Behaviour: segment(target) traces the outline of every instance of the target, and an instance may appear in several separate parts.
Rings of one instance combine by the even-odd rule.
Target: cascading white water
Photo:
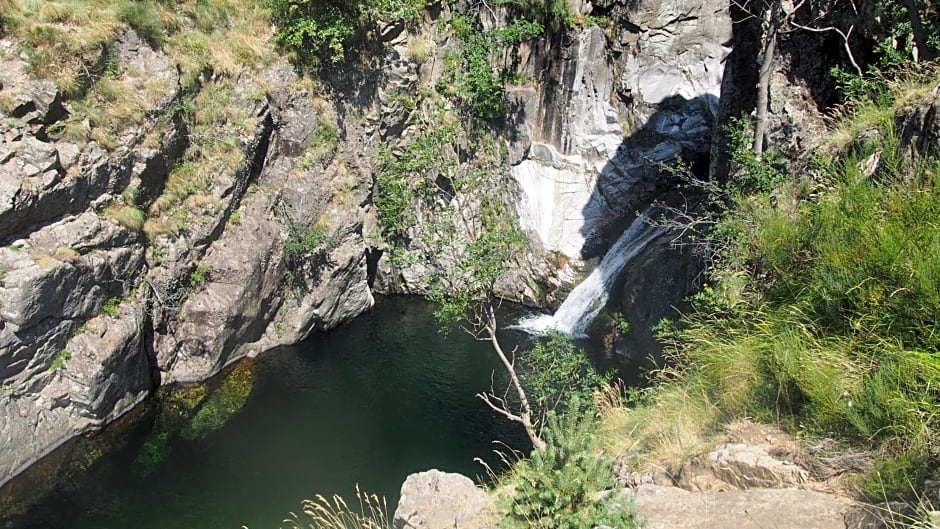
[[[637,217],[607,252],[600,263],[586,279],[576,286],[558,309],[553,315],[536,315],[521,319],[514,327],[533,334],[541,334],[553,329],[565,333],[575,335],[583,335],[587,327],[607,302],[610,289],[624,267],[647,247],[652,240],[666,231],[663,227],[651,225],[645,212]]]

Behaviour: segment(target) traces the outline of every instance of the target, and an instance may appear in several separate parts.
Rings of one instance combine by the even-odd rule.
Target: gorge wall
[[[399,94],[416,93],[444,78],[443,56],[454,43],[447,25],[455,6],[433,2],[415,28],[391,27],[382,33],[385,50],[355,71],[339,71],[323,85],[302,77],[283,59],[229,73],[207,69],[191,80],[170,56],[127,29],[99,57],[108,67],[108,82],[134,91],[142,119],[112,119],[96,129],[52,82],[29,75],[24,53],[10,40],[0,41],[0,84],[3,104],[0,125],[0,444],[16,449],[0,451],[0,485],[71,437],[99,428],[123,414],[162,385],[203,380],[235,361],[337,326],[373,306],[372,292],[426,292],[430,268],[419,260],[390,264],[378,231],[375,207],[376,154],[381,146],[399,150],[420,131]],[[557,302],[555,290],[576,280],[587,260],[601,255],[639,208],[675,182],[662,166],[680,158],[706,166],[732,32],[728,11],[689,0],[603,1],[575,5],[577,16],[605,16],[614,21],[605,31],[595,26],[560,31],[510,47],[500,60],[523,80],[507,88],[509,114],[502,136],[507,154],[499,175],[514,192],[511,205],[533,245],[530,257],[505,288],[506,295],[537,304]],[[482,14],[484,28],[505,25],[509,12],[499,9]],[[418,38],[433,43],[430,59],[416,57],[409,41]],[[89,138],[67,134],[72,126],[91,127]],[[412,226],[413,241],[420,241],[423,224]]]

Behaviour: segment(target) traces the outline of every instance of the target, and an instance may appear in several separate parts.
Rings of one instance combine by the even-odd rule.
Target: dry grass
[[[175,5],[149,0],[1,0],[0,5],[4,26],[13,37],[24,45],[33,74],[55,81],[64,92],[73,94],[101,74],[102,54],[118,33],[127,28],[133,28],[154,46],[162,47],[187,73],[209,69],[225,74],[258,67],[273,60],[277,56],[269,40],[271,29],[268,12],[257,3],[240,0],[184,0]]]
[[[302,519],[293,513],[283,522],[291,529],[392,529],[392,520],[389,518],[387,504],[384,498],[380,498],[376,495],[362,492],[357,485],[356,490],[356,495],[358,502],[358,509],[353,509],[338,495],[334,495],[331,500],[319,495],[313,500],[304,500],[303,505],[303,513],[308,519]]]
[[[130,205],[121,205],[113,204],[104,210],[105,217],[113,219],[121,225],[133,231],[139,231],[143,229],[147,218],[146,213],[138,207]]]
[[[425,38],[417,36],[411,36],[408,40],[407,45],[408,55],[414,62],[420,66],[426,62],[433,50],[433,43]]]
[[[253,116],[248,105],[236,96],[234,83],[225,77],[206,85],[194,98],[191,105],[192,111],[188,117],[191,143],[180,162],[171,170],[162,194],[149,206],[148,213],[151,217],[144,229],[151,238],[166,233],[178,234],[188,223],[191,213],[199,216],[208,210],[217,211],[222,207],[219,201],[212,193],[213,184],[222,176],[230,177],[245,168],[247,163],[242,137],[250,136],[257,125],[257,118]]]
[[[675,470],[691,456],[702,452],[714,442],[718,427],[719,411],[704,394],[690,394],[690,387],[678,384],[666,384],[648,390],[640,405],[632,405],[624,399],[618,387],[613,387],[614,397],[609,394],[599,403],[601,422],[598,431],[601,446],[609,453],[625,456],[634,470],[645,469],[660,466]]]

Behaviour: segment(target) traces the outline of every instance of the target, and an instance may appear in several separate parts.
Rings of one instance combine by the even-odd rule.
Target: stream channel
[[[100,435],[74,440],[9,484],[0,494],[6,494],[7,512],[0,526],[9,529],[173,529],[276,528],[291,511],[299,513],[302,499],[337,493],[354,500],[355,486],[387,497],[389,514],[395,510],[402,481],[408,474],[433,468],[475,476],[486,475],[475,456],[497,465],[495,440],[516,448],[527,449],[523,432],[485,407],[474,395],[488,388],[494,371],[499,385],[501,368],[487,342],[479,342],[460,330],[442,336],[433,317],[433,306],[417,298],[382,297],[371,312],[332,332],[315,335],[296,346],[284,347],[240,363],[204,385],[162,392]],[[621,356],[602,353],[601,344],[579,341],[599,367],[623,370]],[[24,493],[36,495],[43,488],[42,499],[11,519],[11,509],[23,511],[23,504],[12,496]],[[531,340],[523,332],[507,331],[504,344],[508,349]],[[516,321],[522,309],[511,307],[502,316],[504,322]]]

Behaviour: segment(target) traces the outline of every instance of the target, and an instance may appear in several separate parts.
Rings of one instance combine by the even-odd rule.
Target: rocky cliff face
[[[521,102],[521,121],[527,140],[525,155],[510,170],[519,190],[519,200],[516,205],[521,223],[542,251],[562,257],[551,261],[579,266],[585,259],[601,255],[633,216],[675,179],[668,169],[681,160],[693,166],[705,161],[719,100],[724,60],[730,50],[731,22],[726,8],[689,1],[628,3],[602,2],[583,9],[589,13],[611,13],[624,21],[605,31],[593,26],[554,43],[536,59],[529,60],[531,72],[548,71],[548,78],[534,87],[522,87],[512,93]]]
[[[371,184],[369,173],[348,168],[358,157],[356,145],[350,141],[314,155],[304,150],[319,126],[335,127],[336,114],[314,100],[311,92],[285,61],[233,80],[207,73],[194,87],[184,87],[170,60],[128,32],[114,44],[123,82],[136,82],[152,96],[145,121],[115,130],[113,144],[105,146],[100,141],[72,142],[54,133],[73,112],[51,82],[31,79],[11,43],[4,43],[0,82],[14,100],[0,127],[0,347],[0,438],[4,446],[18,448],[0,452],[0,484],[73,435],[100,427],[124,413],[161,384],[205,379],[239,358],[306,337],[314,329],[329,329],[370,308],[373,302],[366,275],[366,244],[362,236]],[[230,158],[209,164],[199,193],[190,193],[169,215],[151,215],[151,220],[173,223],[171,227],[148,227],[149,238],[124,213],[168,197],[175,169],[188,161],[187,154],[200,139],[181,115],[196,97],[224,93],[225,115],[212,124],[231,145]],[[306,262],[290,263],[285,254],[285,240],[317,224],[330,242],[306,250],[316,262],[318,280],[313,281]],[[292,273],[296,281],[288,285],[284,278]]]
[[[358,72],[337,74],[327,86],[316,87],[283,61],[224,73],[205,71],[195,79],[184,79],[173,59],[127,30],[102,56],[110,81],[137,94],[135,118],[99,118],[105,125],[91,123],[51,82],[30,77],[21,52],[7,40],[0,49],[0,303],[0,444],[18,449],[0,451],[0,484],[69,438],[104,425],[140,402],[159,385],[206,379],[237,360],[336,326],[372,307],[372,280],[383,291],[422,292],[430,271],[421,263],[393,267],[383,258],[374,209],[375,154],[381,144],[399,150],[420,131],[402,94],[412,94],[444,78],[443,54],[450,42],[443,25],[451,7],[436,3],[416,29],[390,28],[382,34],[387,50]],[[531,287],[533,276],[554,287],[572,278],[585,259],[601,254],[623,225],[669,178],[659,165],[682,158],[698,162],[708,151],[731,26],[727,12],[687,0],[644,2],[601,2],[577,7],[580,15],[607,15],[617,21],[606,30],[595,27],[560,32],[512,47],[503,61],[526,81],[508,89],[510,108],[502,178],[512,184],[519,221],[532,240],[531,270],[517,272],[517,296],[534,301],[551,300]],[[430,59],[418,56],[410,44],[417,38],[432,43]],[[505,24],[507,13],[498,10],[485,24]],[[76,126],[93,131],[82,139],[68,133]],[[423,228],[420,219],[412,234],[418,241]]]

